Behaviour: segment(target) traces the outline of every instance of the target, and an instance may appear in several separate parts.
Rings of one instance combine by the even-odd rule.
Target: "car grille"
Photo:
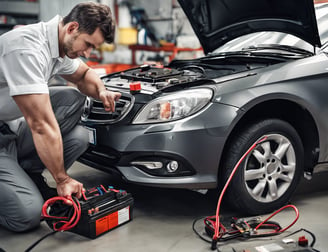
[[[120,99],[115,102],[115,112],[109,112],[105,111],[103,104],[101,101],[88,97],[87,98],[84,106],[84,110],[81,119],[84,122],[104,124],[113,123],[123,119],[127,115],[131,109],[134,103],[134,97],[126,93],[123,93]]]

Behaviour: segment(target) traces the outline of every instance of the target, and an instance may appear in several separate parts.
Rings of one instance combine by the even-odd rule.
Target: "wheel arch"
[[[219,178],[222,173],[223,169],[224,158],[226,155],[235,133],[241,130],[251,123],[253,123],[262,119],[275,118],[286,121],[294,127],[301,139],[304,150],[304,171],[312,172],[315,165],[318,161],[319,134],[316,125],[312,116],[308,111],[298,104],[292,101],[281,99],[276,99],[274,100],[270,100],[259,103],[247,110],[234,126],[228,137],[222,153],[219,168]]]

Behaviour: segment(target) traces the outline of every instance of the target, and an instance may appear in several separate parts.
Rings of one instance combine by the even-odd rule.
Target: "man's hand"
[[[115,101],[118,101],[121,96],[121,93],[117,92],[115,92],[107,90],[103,90],[99,92],[99,97],[103,103],[105,110],[111,112],[115,112]]]
[[[57,182],[57,190],[58,196],[63,196],[61,197],[69,198],[69,196],[75,196],[78,198],[82,198],[83,184],[79,182],[68,176],[65,179],[59,182]],[[72,203],[68,200],[68,201],[64,203],[68,204]]]

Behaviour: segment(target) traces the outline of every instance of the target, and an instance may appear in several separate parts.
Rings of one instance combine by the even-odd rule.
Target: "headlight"
[[[201,109],[208,104],[211,99],[213,94],[212,90],[204,88],[195,89],[184,91],[180,91],[173,94],[168,95],[161,97],[155,99],[146,105],[139,113],[134,120],[132,124],[154,123],[158,123],[171,121],[180,119],[191,115],[197,112]]]

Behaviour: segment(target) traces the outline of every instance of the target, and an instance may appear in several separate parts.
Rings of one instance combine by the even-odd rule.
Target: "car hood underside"
[[[216,49],[220,46],[235,38],[251,33],[261,31],[276,31],[294,35],[315,46],[321,46],[317,25],[314,7],[313,0],[220,0],[178,0],[180,4],[187,16],[206,54]]]

